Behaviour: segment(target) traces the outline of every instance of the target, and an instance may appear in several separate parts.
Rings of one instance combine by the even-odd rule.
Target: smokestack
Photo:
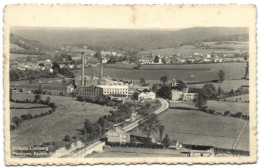
[[[100,71],[100,78],[103,78],[103,63],[101,58]]]
[[[82,62],[81,75],[81,86],[84,87],[84,52],[82,52]]]

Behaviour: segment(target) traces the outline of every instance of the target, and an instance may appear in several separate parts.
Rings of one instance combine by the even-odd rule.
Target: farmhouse
[[[108,142],[117,143],[126,143],[130,142],[130,134],[125,132],[122,128],[116,127],[108,131],[107,138]]]
[[[178,140],[172,140],[170,143],[170,144],[169,148],[172,149],[178,149],[182,148],[182,146],[179,142]]]
[[[148,90],[151,88],[149,86],[145,86],[135,85],[129,85],[128,90],[128,95],[131,96],[133,95],[135,91],[140,91],[141,92],[146,89]]]
[[[193,100],[198,97],[198,93],[185,93],[181,94],[183,95],[183,100]]]
[[[156,96],[154,92],[143,92],[138,95],[138,99],[139,101],[144,100],[153,100],[157,97]]]
[[[182,97],[182,92],[181,91],[173,90],[175,89],[171,90],[171,94],[172,96],[171,100],[174,101],[179,101]]]
[[[173,89],[172,91],[171,89],[172,99],[170,100],[174,101],[187,100],[194,100],[196,97],[197,99],[198,93],[188,93],[188,89],[187,89],[184,91],[178,91]]]

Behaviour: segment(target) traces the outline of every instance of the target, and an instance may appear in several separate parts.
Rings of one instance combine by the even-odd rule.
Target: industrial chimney
[[[81,75],[81,86],[84,87],[84,64],[85,66],[84,59],[84,52],[82,52],[82,62]]]
[[[103,62],[101,58],[100,71],[100,78],[103,78]]]

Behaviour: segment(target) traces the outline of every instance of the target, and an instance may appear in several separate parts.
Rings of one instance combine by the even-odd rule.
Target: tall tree
[[[165,147],[169,147],[170,145],[170,139],[167,133],[162,141],[162,143]]]
[[[225,72],[223,70],[219,70],[218,75],[220,79],[221,82],[223,82],[225,78]]]
[[[248,61],[245,69],[245,74],[244,78],[246,79],[248,75],[249,69],[249,63]]]
[[[162,81],[164,86],[166,85],[164,84],[168,81],[168,77],[166,76],[161,76],[160,79],[161,83]]]
[[[156,57],[155,55],[154,62],[157,63],[158,63],[160,58],[159,58],[158,54]]]
[[[161,126],[159,126],[160,140],[161,142],[162,140],[162,139],[165,128],[162,124]]]
[[[87,133],[91,134],[94,130],[93,124],[87,119],[85,119],[84,126],[84,128],[86,132]]]
[[[156,92],[157,94],[157,95],[165,99],[171,99],[171,88],[168,86],[163,86]]]
[[[36,96],[35,94],[34,101],[36,103],[37,103],[41,101],[41,95],[37,94]]]
[[[45,104],[49,104],[50,102],[51,97],[50,99],[49,95],[46,99]]]
[[[145,79],[144,78],[140,78],[140,85],[141,83],[144,87],[145,83]]]
[[[58,63],[54,62],[52,64],[52,69],[55,70],[59,71],[60,69],[60,67]]]
[[[205,84],[203,88],[201,89],[205,91],[205,95],[207,98],[208,99],[214,99],[217,95],[217,91],[215,87],[212,83],[208,84]]]
[[[218,88],[218,95],[222,95],[222,91],[223,92],[220,86]]]
[[[157,133],[158,128],[160,125],[160,123],[156,115],[151,115],[146,117],[146,121],[145,122],[141,124],[141,129],[145,134],[146,132],[147,137],[150,138],[152,133],[155,132]]]
[[[197,110],[202,110],[203,108],[207,103],[207,94],[205,90],[204,89],[200,89],[202,90],[199,90],[198,97],[192,101],[196,104],[194,105],[199,109]]]
[[[178,80],[176,81],[177,85],[172,87],[174,88],[173,89],[181,91],[185,88],[187,88],[187,87],[183,81],[182,80]]]

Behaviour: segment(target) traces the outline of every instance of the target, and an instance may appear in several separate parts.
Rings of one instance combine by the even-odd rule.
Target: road
[[[159,98],[156,99],[159,100],[161,102],[162,106],[160,108],[153,112],[154,114],[158,115],[163,112],[167,109],[168,109],[169,105],[169,104],[166,100]],[[144,118],[141,118],[137,120],[122,128],[127,132],[137,127],[138,125],[139,127],[139,121],[140,121]],[[79,157],[85,157],[84,153],[85,153],[87,149],[84,149],[84,152],[82,148],[82,150],[80,150],[74,153],[74,151],[73,151],[69,154],[67,154],[67,156],[70,155],[76,157],[74,156]],[[97,141],[93,143],[86,148],[88,148],[92,149],[92,147],[96,147],[96,143],[97,144],[101,143],[101,141]]]
[[[153,112],[153,113],[157,115],[161,113],[167,109],[168,109],[169,105],[169,104],[166,100],[161,98],[156,98],[161,102],[162,106],[160,108]],[[139,121],[140,121],[143,119],[141,118],[135,121],[136,122],[131,123],[128,125],[124,127],[123,126],[123,130],[127,132],[133,129],[138,126],[139,126]]]

